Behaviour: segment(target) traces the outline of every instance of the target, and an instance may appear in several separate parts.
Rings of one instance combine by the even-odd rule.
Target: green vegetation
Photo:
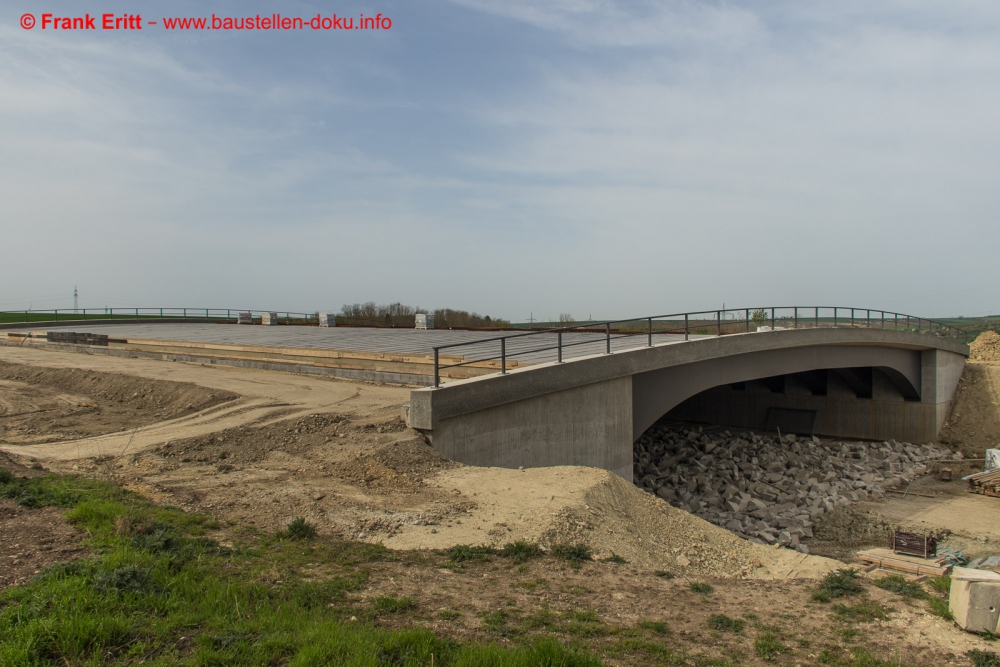
[[[716,630],[737,633],[741,632],[745,625],[744,621],[738,619],[734,619],[722,614],[709,616],[708,623],[709,627]]]
[[[876,580],[876,586],[882,589],[895,593],[904,597],[918,599],[925,599],[929,597],[928,593],[920,584],[909,581],[903,575],[894,574]]]
[[[553,555],[563,560],[578,564],[582,562],[591,560],[592,554],[590,547],[580,544],[573,545],[559,544],[555,544],[551,550]]]
[[[668,580],[674,579],[676,575],[671,572],[667,571],[655,571],[654,574],[656,576]]]
[[[951,580],[950,576],[945,575],[930,578],[926,583],[933,590],[940,594],[947,596],[950,594]]]
[[[26,585],[0,592],[0,665],[111,664],[186,665],[360,664],[427,665],[433,654],[435,665],[532,665],[597,666],[599,661],[551,640],[526,640],[513,647],[450,641],[425,630],[387,630],[362,619],[413,612],[412,598],[376,597],[366,606],[350,597],[368,584],[368,565],[391,557],[382,546],[323,540],[292,539],[292,531],[274,536],[238,533],[232,547],[224,547],[205,536],[215,523],[202,516],[153,505],[139,496],[104,483],[69,477],[50,476],[28,480],[0,476],[0,494],[30,507],[50,505],[70,508],[67,518],[90,536],[85,544],[95,553],[91,559],[58,565],[43,572]]]
[[[500,553],[502,557],[510,559],[516,562],[523,562],[541,555],[541,551],[538,545],[521,540],[505,544]]]
[[[312,539],[316,537],[317,533],[315,526],[309,523],[302,517],[296,517],[288,524],[286,534],[290,539],[301,540]]]
[[[452,563],[459,563],[473,561],[480,561],[484,562],[489,560],[494,551],[491,547],[483,546],[457,545],[448,551],[448,560]]]
[[[773,632],[767,631],[758,635],[754,642],[754,649],[759,658],[765,661],[772,661],[781,653],[787,651],[787,647],[780,643]]]
[[[669,631],[665,623],[660,621],[656,621],[642,620],[637,625],[641,628],[657,634],[667,634]]]
[[[817,659],[820,664],[836,667],[906,667],[897,658],[890,661],[880,659],[863,647],[853,647],[849,655],[839,649],[824,649],[818,654]]]
[[[713,593],[714,589],[710,584],[699,582],[691,582],[689,585],[690,591],[701,594],[709,594]]]
[[[930,613],[943,619],[950,621],[954,620],[954,616],[950,611],[949,601],[947,599],[935,598],[931,598],[928,602],[928,608]]]
[[[820,586],[813,594],[813,599],[820,602],[828,602],[833,599],[850,595],[855,595],[864,591],[863,587],[859,580],[857,571],[853,569],[840,569],[826,575]]]
[[[972,661],[973,667],[1000,667],[1000,657],[995,652],[989,651],[983,651],[978,649],[974,649],[968,653],[968,655]]]

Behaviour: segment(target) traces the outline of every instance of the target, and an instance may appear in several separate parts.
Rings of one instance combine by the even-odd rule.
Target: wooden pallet
[[[857,553],[857,557],[861,562],[866,564],[872,569],[880,568],[918,576],[942,576],[948,574],[953,567],[942,557],[933,557],[928,559],[896,553],[888,549],[873,549]]]

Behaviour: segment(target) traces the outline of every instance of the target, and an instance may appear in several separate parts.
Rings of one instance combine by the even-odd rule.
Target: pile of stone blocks
[[[638,486],[689,512],[754,542],[779,545],[808,553],[808,548],[799,540],[812,536],[813,523],[819,515],[850,503],[883,496],[886,488],[905,486],[913,477],[927,472],[926,460],[945,458],[949,453],[933,446],[894,442],[848,442],[790,435],[783,436],[710,430],[707,434],[703,428],[655,426],[646,431],[634,445],[634,480]]]

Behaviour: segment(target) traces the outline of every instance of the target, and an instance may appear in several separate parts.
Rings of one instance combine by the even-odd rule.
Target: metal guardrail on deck
[[[239,313],[250,312],[253,318],[258,319],[266,312],[274,313],[274,311],[247,309],[235,309],[143,307],[144,308],[115,308],[0,311],[0,323],[11,324],[41,322],[80,321],[120,321],[124,320],[139,321],[203,320],[208,322],[217,321],[237,321]],[[279,323],[317,322],[317,313],[277,312]]]
[[[941,322],[895,312],[845,307],[791,306],[700,311],[588,323],[493,337],[482,340],[434,346],[434,387],[440,387],[440,371],[474,363],[499,360],[502,375],[507,373],[507,362],[513,353],[521,357],[555,350],[557,363],[563,363],[566,350],[578,351],[580,356],[598,353],[600,344],[605,354],[611,354],[614,340],[644,336],[645,345],[623,347],[619,344],[613,345],[617,350],[654,345],[654,336],[665,342],[668,336],[689,340],[692,335],[717,336],[755,331],[760,327],[784,328],[861,327],[906,331],[951,338],[962,338],[967,331]],[[441,350],[454,351],[459,348],[463,349],[462,362],[440,364]],[[508,343],[516,347],[513,351]]]

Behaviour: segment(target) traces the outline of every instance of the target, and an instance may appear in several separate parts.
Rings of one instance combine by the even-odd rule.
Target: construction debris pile
[[[826,441],[811,437],[757,435],[747,432],[734,435],[729,432],[707,433],[700,427],[694,429],[653,426],[634,444],[634,477],[636,485],[663,498],[667,502],[755,542],[780,545],[809,553],[799,539],[812,536],[813,521],[821,514],[846,504],[884,495],[884,489],[906,485],[914,476],[927,472],[926,460],[944,458],[948,453],[929,445],[914,445],[892,441],[881,443]]]

